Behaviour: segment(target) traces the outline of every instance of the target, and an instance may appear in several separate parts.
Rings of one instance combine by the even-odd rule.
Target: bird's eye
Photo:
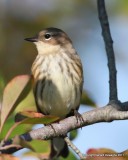
[[[46,41],[47,40],[51,39],[51,35],[47,33],[46,33],[44,37],[45,37]]]

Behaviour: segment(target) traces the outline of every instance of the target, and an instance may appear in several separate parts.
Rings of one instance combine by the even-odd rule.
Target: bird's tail
[[[68,156],[69,152],[68,147],[66,143],[63,138],[59,137],[55,138],[54,137],[51,141],[51,148],[50,159],[52,160],[60,156],[64,157],[65,158]]]

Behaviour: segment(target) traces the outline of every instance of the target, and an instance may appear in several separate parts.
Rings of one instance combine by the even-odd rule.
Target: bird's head
[[[41,31],[35,36],[30,38],[28,38],[24,39],[30,42],[33,42],[36,46],[39,54],[50,54],[52,52],[57,52],[60,48],[62,49],[69,46],[71,47],[72,43],[70,39],[67,34],[63,31],[59,29],[55,28],[51,28],[53,27],[49,28],[48,28]]]

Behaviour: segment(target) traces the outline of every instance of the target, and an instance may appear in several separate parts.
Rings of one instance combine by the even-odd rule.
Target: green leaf
[[[28,143],[34,148],[35,152],[40,153],[46,152],[50,152],[50,143],[49,145],[50,140],[44,141],[46,140],[33,140]]]
[[[4,139],[6,134],[7,134],[9,129],[10,129],[14,122],[14,120],[12,116],[11,116],[7,119],[6,123],[7,122],[3,127],[2,131],[0,133],[0,140]]]
[[[23,111],[37,111],[37,109],[34,98],[33,91],[32,89],[31,89],[28,94],[17,106],[14,112],[16,114]]]
[[[23,120],[22,120],[20,124],[49,124],[54,122],[58,120],[60,118],[58,117],[53,116],[47,115],[49,116],[45,116],[40,118],[27,118]]]
[[[96,105],[94,101],[95,100],[92,100],[88,94],[84,91],[83,92],[81,98],[81,104],[88,105],[94,107],[96,107]]]
[[[30,78],[32,78],[28,75],[21,75],[19,76],[18,76],[12,79],[7,85],[4,90],[3,97],[2,105],[1,114],[1,124],[0,131],[1,131],[4,124],[6,120],[13,110],[14,110],[21,99],[23,99],[23,95],[24,96],[26,95],[22,93],[30,81]]]
[[[41,113],[40,113],[33,111],[26,111],[18,113],[15,117],[15,121],[18,122],[20,122],[20,124],[49,124],[56,121],[60,119],[59,117],[50,115],[44,115]]]
[[[37,158],[38,157],[40,159],[48,159],[50,151],[50,145],[48,139],[47,141],[41,140],[33,140],[29,142],[28,142],[32,147],[35,151],[35,152],[30,151],[26,151],[24,154],[25,157],[30,157],[28,156],[32,157],[36,157]]]
[[[35,150],[32,146],[28,141],[26,141],[20,137],[19,136],[15,136],[13,139],[13,144],[19,145],[23,147],[23,148],[27,148],[33,151],[35,151]]]
[[[78,130],[72,130],[70,133],[69,138],[70,140],[74,140],[77,136],[78,134]]]
[[[16,135],[20,135],[27,132],[31,130],[33,125],[27,124],[22,124],[22,128],[20,125],[16,126],[16,128],[14,128],[12,132],[8,138],[10,139],[14,137]],[[7,134],[11,128],[15,125],[14,119],[14,115],[10,115],[12,116],[8,116],[10,117],[7,119],[5,124],[4,125],[2,130],[0,134],[0,140],[4,139]]]

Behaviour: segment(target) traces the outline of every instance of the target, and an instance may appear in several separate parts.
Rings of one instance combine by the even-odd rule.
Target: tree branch
[[[77,120],[75,116],[72,116],[62,120],[58,123],[54,123],[53,122],[52,127],[49,125],[39,129],[33,130],[28,133],[21,135],[20,138],[22,138],[27,141],[30,141],[35,139],[39,139],[46,140],[51,139],[58,136],[64,136],[69,132],[72,130],[76,129],[93,124],[101,122],[110,122],[114,120],[121,120],[128,119],[128,111],[122,111],[118,109],[120,109],[122,105],[128,105],[128,102],[126,102],[122,104],[117,104],[113,103],[101,108],[99,108],[83,113],[82,116],[83,120],[84,120],[82,124],[78,121]],[[9,150],[2,150],[0,147],[0,151],[3,153],[12,153],[18,150],[17,148]],[[4,146],[7,145],[9,145],[13,143],[13,140],[9,142],[7,141]],[[128,106],[125,106],[125,108],[128,108]],[[12,138],[14,139],[16,138]]]
[[[81,160],[84,160],[86,158],[80,151],[71,141],[68,137],[65,137],[64,139],[68,146],[71,147],[74,152],[79,156]]]
[[[97,0],[97,4],[99,17],[100,23],[101,25],[103,38],[105,43],[106,51],[107,56],[108,60],[109,77],[109,92],[110,90],[109,100],[111,101],[113,100],[118,101],[117,92],[117,80],[116,75],[117,73],[115,63],[114,51],[113,46],[113,42],[110,31],[108,19],[107,13],[105,8],[105,4],[104,0]]]

